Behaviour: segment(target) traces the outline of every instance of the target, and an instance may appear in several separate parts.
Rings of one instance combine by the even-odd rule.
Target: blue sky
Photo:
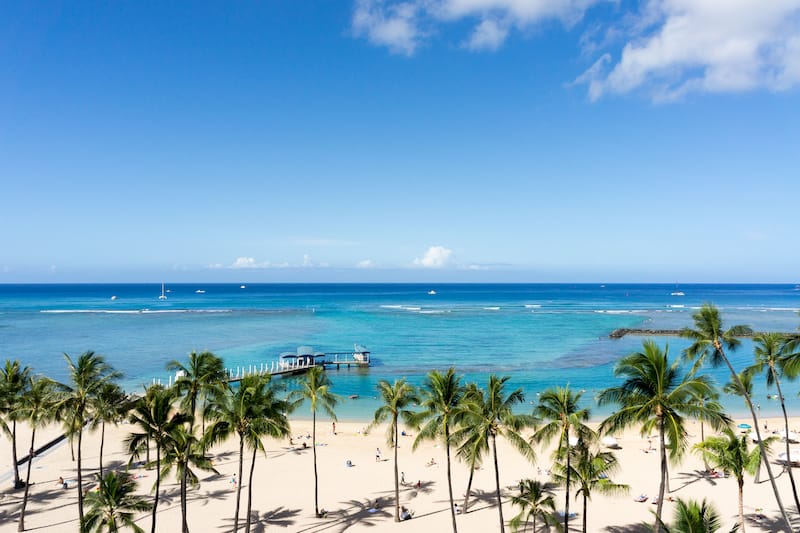
[[[800,177],[800,0],[751,1],[679,0],[626,1],[576,0],[339,0],[309,2],[263,0],[235,2],[0,2],[0,282],[185,281],[714,281],[797,282],[800,259],[797,214]]]

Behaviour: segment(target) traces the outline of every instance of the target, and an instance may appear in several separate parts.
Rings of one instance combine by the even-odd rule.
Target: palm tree
[[[467,440],[459,444],[457,450],[457,456],[468,464],[470,472],[464,498],[463,507],[463,513],[468,512],[472,484],[475,470],[481,466],[485,455],[489,450],[489,443],[484,433],[472,432],[466,435]],[[479,404],[484,404],[484,391],[473,382],[469,382],[466,386],[464,398],[464,402],[475,402]]]
[[[708,503],[705,498],[700,504],[694,500],[684,500],[679,497],[676,501],[674,516],[672,525],[668,526],[659,519],[659,527],[667,533],[716,533],[721,527],[721,517],[712,504]],[[731,532],[736,531],[736,527]]]
[[[800,352],[795,351],[795,343],[784,335],[779,333],[763,333],[754,338],[755,350],[754,348],[755,362],[746,372],[754,374],[766,370],[766,378],[767,386],[775,385],[781,405],[784,420],[785,442],[785,450],[788,458],[790,451],[788,435],[789,431],[788,415],[786,410],[785,401],[781,387],[779,371],[783,371],[788,363],[791,376],[792,366],[797,366],[796,361],[800,361]],[[800,513],[800,507],[795,480],[793,475],[792,468],[788,468],[788,472],[796,507]]]
[[[541,518],[549,530],[550,524],[559,525],[555,515],[555,503],[553,494],[546,485],[537,480],[524,479],[519,482],[520,494],[511,498],[512,505],[520,507],[520,512],[510,520],[509,524],[513,532],[520,531],[520,525],[523,532],[527,530],[528,522],[532,522],[532,531],[535,533],[537,518]]]
[[[60,398],[58,409],[68,432],[77,434],[77,481],[79,522],[82,526],[84,522],[84,495],[82,483],[82,465],[81,461],[83,428],[94,415],[95,402],[98,395],[105,385],[120,377],[120,373],[114,371],[112,367],[106,363],[103,357],[90,350],[81,354],[74,362],[68,354],[64,354],[68,367],[70,380],[68,384],[56,383]]]
[[[160,493],[161,469],[162,452],[168,444],[171,434],[180,426],[186,424],[189,418],[187,414],[180,412],[173,413],[173,404],[176,398],[176,392],[174,388],[166,389],[159,385],[153,385],[147,389],[145,395],[135,402],[129,415],[130,423],[138,427],[142,431],[130,433],[126,440],[128,450],[131,455],[131,461],[138,459],[143,450],[149,455],[149,448],[151,439],[155,443],[156,449],[156,459],[155,463],[156,479],[154,486],[155,495],[152,510],[152,520],[151,533],[156,533],[156,519]]]
[[[395,499],[395,523],[400,521],[398,458],[398,420],[402,418],[408,425],[413,422],[413,412],[407,408],[411,405],[416,404],[419,400],[416,389],[405,380],[397,380],[392,384],[385,380],[380,380],[377,385],[378,390],[383,403],[375,412],[372,427],[389,419],[392,420],[387,430],[387,444],[394,449],[394,477]]]
[[[524,456],[532,461],[535,457],[534,450],[520,433],[524,428],[533,426],[535,420],[533,416],[513,413],[514,405],[524,403],[524,395],[521,388],[506,394],[504,389],[509,376],[500,378],[491,374],[485,394],[478,396],[473,396],[464,402],[463,426],[453,434],[453,440],[457,442],[466,441],[470,446],[470,441],[475,439],[484,440],[490,444],[494,462],[496,489],[496,498],[498,509],[501,533],[505,530],[505,522],[503,517],[496,441],[498,436],[504,437]]]
[[[248,438],[252,449],[252,456],[249,475],[246,528],[246,532],[250,533],[252,513],[252,498],[254,469],[257,451],[261,451],[267,455],[259,439],[266,437],[281,439],[290,435],[290,425],[287,417],[298,405],[278,396],[278,393],[283,391],[283,386],[273,383],[270,375],[261,377],[260,386],[256,388],[256,393],[253,398],[253,402],[259,406],[259,416],[255,419]]]
[[[175,359],[167,364],[167,370],[176,371],[176,378],[174,385],[183,397],[182,405],[189,416],[189,433],[194,433],[194,429],[196,413],[196,404],[199,397],[204,397],[220,386],[226,378],[224,367],[222,360],[211,352],[205,351],[199,353],[192,351],[189,355],[188,365],[185,366]],[[189,468],[182,469],[181,492],[185,495],[188,480]],[[188,530],[185,506],[182,510],[184,533]],[[189,456],[192,452],[187,448],[182,455]],[[190,445],[192,439],[186,439],[186,447]],[[203,427],[206,422],[203,417]]]
[[[180,361],[172,360],[167,365],[167,370],[176,372],[175,386],[183,397],[183,406],[192,418],[192,424],[194,424],[198,399],[204,399],[225,383],[227,377],[222,360],[210,351],[199,352],[193,351],[188,355],[188,363],[185,367]],[[203,415],[202,433],[205,433],[205,419]]]
[[[86,502],[89,509],[86,515],[84,525],[85,531],[91,532],[96,531],[118,532],[122,528],[131,528],[134,532],[143,533],[142,528],[137,525],[134,520],[135,513],[149,511],[152,506],[143,497],[135,494],[136,482],[126,473],[109,472],[103,477],[97,475],[99,486],[97,491],[89,492],[86,497]]]
[[[281,413],[269,413],[273,416],[265,417],[263,399],[269,392],[270,375],[250,375],[243,377],[237,388],[227,387],[210,398],[207,411],[208,418],[214,421],[208,429],[206,436],[208,443],[222,442],[235,433],[239,438],[239,456],[238,479],[243,480],[244,450],[246,446],[253,451],[253,462],[250,474],[251,480],[257,451],[265,451],[260,438],[266,433],[279,438],[289,434],[288,419]],[[241,488],[242,483],[238,483],[237,490],[234,523],[234,532],[238,531]]]
[[[760,449],[748,450],[747,435],[738,436],[729,428],[725,428],[721,437],[710,437],[693,447],[707,460],[712,463],[715,467],[727,472],[732,472],[736,478],[738,487],[738,501],[739,523],[742,533],[745,529],[743,502],[744,472],[753,475],[759,470],[761,460]],[[765,443],[767,448],[777,437],[769,437]]]
[[[744,389],[736,372],[726,355],[725,349],[734,350],[740,345],[739,336],[752,333],[751,328],[741,325],[733,326],[725,331],[723,323],[718,309],[711,304],[705,304],[693,316],[695,329],[685,328],[680,332],[682,336],[691,339],[692,343],[684,352],[687,359],[695,361],[695,368],[700,367],[708,358],[712,366],[718,366],[724,363],[730,372],[732,382],[737,384],[740,391],[745,392],[743,396],[752,416],[762,458],[768,474],[775,498],[787,528],[791,530],[791,523],[786,512],[769,462],[762,441],[755,411],[750,396]]]
[[[300,388],[292,391],[289,397],[290,401],[305,400],[309,402],[312,414],[312,445],[315,486],[315,515],[321,518],[318,501],[318,478],[316,444],[316,411],[321,408],[335,421],[336,417],[334,409],[338,402],[338,396],[331,392],[331,381],[321,366],[315,366],[307,371],[300,383]]]
[[[0,429],[8,436],[11,441],[12,460],[14,476],[14,489],[22,488],[22,483],[19,476],[16,439],[16,423],[18,419],[17,412],[18,404],[29,382],[30,368],[21,366],[18,360],[6,360],[4,367],[0,369]],[[10,429],[7,421],[11,422]]]
[[[619,494],[626,493],[629,489],[628,485],[615,483],[608,477],[614,474],[619,468],[619,463],[612,452],[599,452],[593,453],[587,445],[580,443],[569,451],[569,455],[573,455],[569,473],[565,464],[559,463],[554,474],[555,479],[560,482],[565,482],[567,475],[574,479],[579,488],[575,492],[576,499],[581,495],[583,502],[583,520],[582,529],[583,533],[587,533],[588,503],[593,492],[604,494]]]
[[[682,377],[678,361],[668,364],[668,347],[662,351],[652,340],[644,340],[642,351],[623,357],[615,367],[614,375],[625,379],[621,385],[603,390],[598,397],[599,405],[618,404],[621,408],[606,419],[599,428],[603,432],[613,432],[637,423],[642,425],[642,435],[648,434],[654,429],[658,431],[659,442],[661,477],[656,514],[656,530],[660,527],[664,497],[668,482],[667,449],[666,441],[669,437],[670,459],[675,460],[681,456],[687,445],[687,435],[684,418],[688,416],[696,419],[701,417],[717,430],[731,423],[728,417],[708,404],[702,405],[692,402],[693,398],[708,395],[712,392],[712,385],[708,377],[691,373]]]
[[[92,428],[96,428],[99,423],[101,430],[101,436],[99,456],[99,475],[103,478],[103,455],[105,431],[105,426],[107,422],[117,425],[124,419],[130,407],[130,402],[127,395],[120,386],[115,383],[108,382],[101,387],[95,399],[94,410],[94,416],[92,420]]]
[[[18,531],[25,531],[24,519],[29,493],[33,455],[35,448],[35,440],[36,430],[51,422],[54,418],[56,402],[53,389],[53,382],[46,378],[36,377],[38,378],[28,377],[28,385],[24,388],[25,392],[20,401],[21,405],[17,413],[20,419],[26,421],[31,429],[31,441],[27,464],[27,470],[25,488],[19,519]]]
[[[451,456],[450,452],[451,442],[451,431],[458,420],[463,410],[463,402],[466,390],[461,384],[461,377],[456,375],[454,367],[450,367],[447,372],[443,374],[436,370],[429,372],[421,388],[421,403],[422,411],[416,414],[414,418],[414,425],[420,428],[413,445],[413,449],[417,448],[422,441],[442,438],[445,446],[450,509],[452,521],[453,532],[457,533],[457,527],[452,486]]]
[[[199,480],[192,467],[200,470],[218,473],[214,468],[210,458],[204,452],[202,444],[196,436],[183,425],[176,425],[164,439],[164,451],[161,471],[159,475],[165,478],[175,467],[177,477],[181,480],[180,485],[180,497],[182,517],[182,533],[189,533],[187,514],[187,485],[194,487],[199,484]]]
[[[558,386],[550,388],[541,393],[538,404],[534,409],[534,416],[545,423],[534,434],[531,438],[532,443],[551,442],[553,438],[557,438],[557,446],[555,452],[555,457],[566,457],[566,466],[565,489],[566,487],[564,518],[564,531],[568,531],[570,486],[571,470],[570,466],[571,458],[568,452],[570,445],[570,433],[574,434],[580,441],[587,443],[594,439],[594,434],[586,424],[589,418],[590,410],[579,406],[582,393],[573,393],[568,386],[562,387]]]
[[[724,411],[719,401],[720,394],[715,387],[712,391],[699,397],[692,397],[691,402],[700,406],[701,407],[707,407],[716,411]],[[704,429],[704,421],[701,415],[699,419],[700,425],[700,439],[701,441],[705,440]],[[706,471],[709,469],[707,464],[704,458],[704,466]]]

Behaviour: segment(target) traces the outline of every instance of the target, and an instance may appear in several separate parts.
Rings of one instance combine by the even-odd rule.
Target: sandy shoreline
[[[317,421],[320,506],[330,511],[325,519],[314,518],[313,469],[309,439],[304,438],[311,430],[310,420],[292,420],[293,447],[286,441],[266,441],[267,457],[258,457],[253,486],[253,510],[261,522],[254,531],[279,528],[295,532],[408,530],[412,527],[428,531],[450,529],[444,448],[428,441],[412,452],[413,437],[401,437],[398,450],[399,466],[408,484],[401,488],[401,502],[416,513],[412,522],[393,522],[393,471],[392,450],[386,445],[384,428],[377,428],[364,436],[365,423],[339,422],[333,435],[330,420]],[[633,429],[616,436],[621,448],[615,451],[622,468],[613,481],[630,485],[629,494],[621,496],[592,495],[587,516],[590,531],[635,532],[642,522],[650,523],[655,505],[633,501],[638,494],[657,495],[659,476],[659,454],[644,452],[649,443]],[[64,490],[56,485],[57,478],[76,479],[68,445],[64,443],[33,462],[31,496],[26,517],[26,528],[50,532],[77,531],[77,490]],[[201,485],[189,493],[189,524],[192,531],[225,531],[231,528],[236,495],[231,479],[238,468],[237,443],[231,440],[210,450],[219,474],[200,473]],[[687,454],[680,464],[670,466],[671,497],[710,499],[722,515],[724,532],[736,522],[737,490],[734,478],[711,478],[704,473],[702,461],[695,454]],[[504,513],[507,521],[519,511],[508,502],[520,478],[547,480],[552,460],[549,450],[537,450],[537,460],[532,465],[501,441],[499,448],[501,484],[504,488]],[[475,473],[472,502],[468,514],[458,516],[459,532],[497,531],[497,510],[494,504],[494,473],[490,462]],[[748,516],[748,531],[777,531],[778,513],[769,482],[755,483],[748,477],[745,484],[745,512]],[[180,531],[180,507],[176,479],[162,480],[162,495],[158,515],[158,531]],[[106,430],[104,468],[124,469],[128,459],[121,444],[132,426],[124,425]],[[11,480],[4,480],[0,500],[0,532],[15,531],[22,491],[10,491]],[[84,436],[84,477],[91,479],[98,466],[99,431]],[[454,460],[453,483],[460,505],[467,484],[468,468]],[[786,509],[793,510],[789,478],[772,460]],[[153,470],[131,469],[138,478],[140,493],[148,493],[155,479]],[[5,475],[11,467],[9,440],[0,440],[0,475]],[[20,455],[29,447],[29,432],[23,426],[18,431]],[[578,513],[573,525],[578,529],[583,512],[581,502],[573,500],[569,509]],[[59,432],[56,426],[37,433],[37,445]],[[690,422],[691,443],[699,441],[700,423]],[[563,509],[564,489],[555,489],[557,508]],[[137,524],[149,531],[150,515],[140,517]],[[783,421],[767,419],[769,430],[778,429]],[[755,521],[756,509],[762,509],[767,519]],[[376,498],[382,502],[380,510],[369,512]],[[665,518],[671,519],[671,504],[665,504]],[[800,419],[791,419],[790,428],[800,428]],[[773,458],[782,451],[782,444],[773,448]],[[376,447],[381,449],[382,459],[376,462]],[[240,516],[244,517],[246,486]],[[426,466],[433,457],[437,465]]]

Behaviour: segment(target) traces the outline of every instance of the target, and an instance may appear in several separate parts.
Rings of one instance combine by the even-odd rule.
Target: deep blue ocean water
[[[359,399],[344,402],[338,411],[343,418],[366,419],[376,409],[375,384],[380,379],[406,378],[419,384],[427,371],[455,366],[468,379],[484,383],[490,373],[512,376],[511,386],[523,388],[529,401],[535,401],[536,393],[555,383],[585,390],[588,403],[597,391],[614,383],[613,362],[640,347],[642,338],[608,339],[608,333],[619,327],[678,328],[691,325],[691,315],[703,302],[712,302],[721,309],[726,325],[747,324],[759,330],[796,331],[800,323],[800,290],[793,285],[452,284],[246,284],[167,284],[167,300],[159,300],[161,284],[69,285],[0,285],[0,359],[14,358],[55,379],[67,378],[63,352],[75,356],[88,349],[99,353],[124,374],[124,386],[133,392],[154,379],[167,383],[166,362],[183,358],[192,350],[213,350],[231,367],[267,364],[278,359],[279,353],[307,344],[322,352],[351,351],[355,342],[365,345],[372,351],[372,368],[330,371],[336,392],[345,397],[358,394]],[[767,390],[758,382],[756,397],[764,414],[777,414],[777,402],[767,399]],[[752,361],[752,344],[747,340],[731,357],[737,369]],[[669,343],[670,354],[677,358],[688,342],[677,338],[659,338],[661,344]],[[797,384],[786,384],[790,406],[798,412]],[[723,401],[734,414],[745,411],[740,398],[730,398]],[[711,372],[721,382],[728,380],[725,370]]]

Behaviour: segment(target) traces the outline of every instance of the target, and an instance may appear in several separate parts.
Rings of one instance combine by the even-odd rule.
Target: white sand
[[[303,437],[292,447],[286,442],[266,441],[267,457],[259,456],[255,470],[253,508],[261,523],[254,531],[280,529],[299,532],[382,531],[448,531],[450,523],[444,448],[437,443],[425,443],[412,453],[413,437],[400,437],[399,464],[409,485],[401,488],[401,503],[415,512],[414,520],[398,523],[393,522],[393,471],[392,450],[385,444],[385,431],[382,427],[365,436],[358,433],[366,424],[337,422],[337,435],[332,435],[330,421],[317,422],[320,505],[330,512],[325,519],[314,518],[313,470],[311,448],[302,450]],[[648,442],[633,430],[617,437],[622,449],[616,451],[622,470],[612,479],[631,486],[628,496],[594,496],[588,505],[589,531],[632,532],[637,524],[651,521],[655,504],[634,502],[634,497],[644,492],[651,498],[657,494],[659,479],[659,454],[643,452]],[[77,531],[77,490],[64,490],[56,486],[57,478],[76,479],[75,467],[67,443],[33,461],[31,496],[26,517],[26,528],[46,532]],[[230,480],[238,468],[237,443],[232,440],[212,450],[219,475],[201,473],[201,485],[189,493],[189,524],[192,531],[225,531],[231,526],[236,494]],[[671,466],[670,485],[672,498],[709,498],[723,516],[723,531],[729,531],[737,517],[737,486],[734,478],[711,479],[703,474],[702,460],[689,453],[680,465]],[[475,475],[470,511],[457,517],[460,532],[497,531],[498,514],[494,502],[494,473],[490,459]],[[549,452],[539,451],[538,460],[533,466],[502,442],[499,452],[506,521],[517,513],[508,500],[520,478],[538,478],[545,481],[552,462]],[[765,472],[759,485],[748,477],[745,486],[745,512],[752,518],[759,507],[768,518],[759,522],[748,520],[747,531],[777,531],[778,511]],[[163,480],[158,517],[158,531],[180,531],[180,504],[176,479]],[[128,461],[121,443],[133,427],[124,425],[106,430],[105,468],[122,469]],[[0,532],[15,531],[22,491],[9,491],[9,479],[0,495]],[[91,480],[98,467],[99,431],[84,436],[84,477]],[[461,506],[468,475],[467,467],[454,461],[453,488]],[[784,473],[777,478],[786,509],[794,510],[788,476]],[[7,439],[0,440],[0,476],[9,471],[11,448]],[[141,493],[147,493],[155,480],[153,471],[135,469]],[[311,428],[310,421],[292,421],[293,436],[305,435]],[[572,500],[570,510],[579,513],[571,524],[579,531],[583,511],[581,501]],[[20,456],[29,444],[29,432],[21,428]],[[690,424],[692,442],[699,441],[699,423]],[[241,523],[245,517],[247,483],[242,489]],[[149,513],[137,521],[146,531],[151,527]],[[556,490],[557,507],[563,508],[564,490]],[[377,497],[383,504],[376,513],[368,510]],[[665,519],[672,518],[672,503],[665,502]],[[768,420],[770,430],[780,428],[778,419]],[[381,448],[383,461],[375,462],[375,449]],[[772,463],[775,474],[782,474],[782,466]],[[52,436],[58,428],[50,428],[41,435]],[[250,456],[246,457],[244,476],[246,482]],[[782,444],[773,448],[773,457],[782,451]],[[800,427],[799,420],[793,420],[790,428]],[[425,466],[432,457],[438,465]],[[348,459],[355,465],[349,469],[345,464]]]

